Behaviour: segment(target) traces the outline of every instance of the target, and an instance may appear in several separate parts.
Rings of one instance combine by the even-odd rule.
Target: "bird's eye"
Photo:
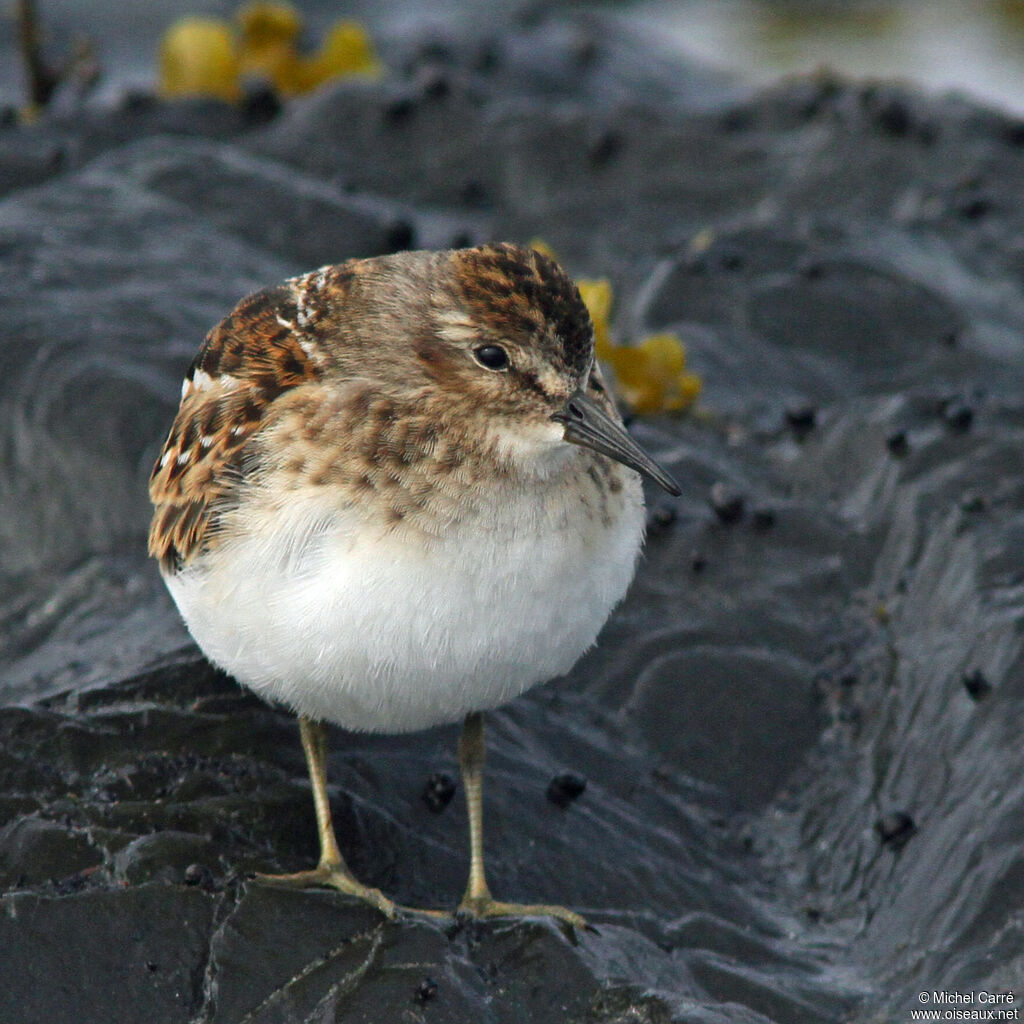
[[[503,347],[496,345],[484,345],[473,350],[474,356],[479,364],[488,369],[498,371],[508,368],[510,362],[507,352]]]

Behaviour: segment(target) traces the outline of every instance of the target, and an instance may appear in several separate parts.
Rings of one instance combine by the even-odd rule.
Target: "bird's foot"
[[[477,918],[508,917],[550,917],[574,929],[592,930],[583,917],[579,914],[562,906],[543,904],[524,904],[499,901],[488,895],[464,896],[457,913]]]
[[[321,864],[317,868],[289,874],[269,874],[257,873],[256,879],[264,884],[292,888],[331,888],[360,900],[379,910],[388,920],[395,920],[401,908],[379,890],[361,883],[342,865]]]
[[[397,903],[387,897],[378,889],[359,882],[345,867],[321,864],[318,868],[289,874],[256,874],[256,880],[268,885],[292,888],[331,888],[360,900],[380,911],[387,919],[394,920],[401,915],[411,915],[451,921],[453,916],[450,912],[410,907]]]

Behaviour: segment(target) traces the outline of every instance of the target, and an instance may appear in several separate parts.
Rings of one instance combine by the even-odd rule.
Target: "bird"
[[[246,296],[206,337],[183,381],[179,408],[152,473],[149,550],[193,638],[208,659],[263,698],[296,712],[311,782],[320,849],[316,868],[259,878],[274,884],[332,888],[372,905],[391,918],[406,908],[356,878],[340,853],[328,799],[326,723],[365,732],[402,733],[462,720],[458,754],[469,820],[470,876],[456,913],[478,917],[549,915],[570,926],[584,926],[582,915],[562,906],[497,901],[487,883],[483,846],[484,713],[569,670],[591,645],[633,578],[644,534],[643,476],[676,496],[680,486],[628,434],[595,357],[593,324],[577,287],[554,259],[532,248],[504,242],[444,251],[407,251],[331,264]]]

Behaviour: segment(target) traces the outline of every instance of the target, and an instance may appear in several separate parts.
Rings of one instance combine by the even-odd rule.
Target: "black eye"
[[[474,349],[473,353],[477,361],[485,368],[496,371],[506,369],[509,365],[509,358],[505,349],[497,345],[486,345]]]

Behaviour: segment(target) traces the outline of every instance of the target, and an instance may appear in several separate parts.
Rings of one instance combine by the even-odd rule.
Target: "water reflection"
[[[635,16],[680,50],[734,70],[753,82],[769,81],[780,74],[808,71],[824,66],[854,77],[906,79],[933,91],[956,90],[1018,112],[1024,111],[1024,0],[867,0],[848,2],[821,0],[715,0],[644,0],[634,8]]]

